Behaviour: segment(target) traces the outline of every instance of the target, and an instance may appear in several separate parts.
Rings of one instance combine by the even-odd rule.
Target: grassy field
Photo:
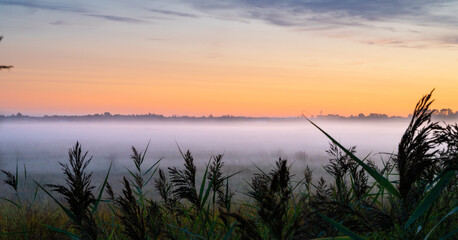
[[[147,149],[139,151],[133,147],[131,156],[134,166],[125,176],[116,175],[116,181],[110,176],[111,168],[107,169],[100,186],[94,186],[93,174],[86,169],[92,160],[79,143],[70,149],[68,162],[60,163],[65,178],[62,184],[48,184],[42,179],[28,177],[26,169],[18,166],[12,171],[3,171],[5,181],[0,206],[0,238],[6,239],[251,239],[456,239],[458,231],[457,204],[458,124],[450,125],[432,122],[429,107],[432,102],[430,93],[422,98],[416,106],[411,121],[400,142],[397,152],[384,161],[382,167],[363,156],[357,157],[355,147],[345,148],[314,123],[309,122],[330,139],[330,146],[328,151],[329,161],[323,168],[328,177],[324,178],[323,174],[311,171],[308,167],[293,170],[286,159],[278,159],[271,169],[259,168],[254,170],[246,192],[235,194],[233,183],[241,173],[235,169],[225,170],[223,155],[213,156],[207,165],[198,168],[190,151],[179,150],[184,160],[183,167],[160,168],[160,160],[150,163],[145,156]]]

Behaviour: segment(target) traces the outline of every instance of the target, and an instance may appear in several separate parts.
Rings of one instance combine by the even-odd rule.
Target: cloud
[[[439,39],[445,44],[458,44],[458,35],[454,36],[446,36]]]
[[[380,45],[393,47],[406,48],[420,49],[441,48],[445,48],[453,50],[456,50],[458,46],[458,36],[452,37],[438,37],[429,41],[424,41],[412,39],[408,40],[409,39],[374,39],[365,41],[361,41],[361,43],[372,45]]]
[[[375,4],[367,4],[371,1],[359,0],[329,0],[310,1],[287,0],[282,1],[266,0],[254,0],[250,1],[234,0],[219,1],[197,0],[185,1],[191,4],[192,7],[213,15],[222,15],[228,18],[228,12],[230,18],[244,20],[260,20],[277,26],[301,28],[304,30],[308,28],[345,28],[349,27],[358,28],[379,28],[373,23],[384,15],[396,15],[393,10],[385,10],[378,12],[375,10],[386,9],[388,7],[380,7]],[[381,13],[386,11],[386,14]]]
[[[362,42],[368,44],[372,45],[376,44],[391,45],[405,44],[406,42],[401,40],[393,39],[379,39],[375,40],[369,41],[364,41]]]
[[[161,14],[166,15],[182,17],[193,18],[198,18],[198,16],[193,14],[181,12],[168,10],[156,9],[148,8],[148,10],[152,12]]]
[[[92,17],[101,18],[107,20],[119,22],[134,23],[144,23],[145,21],[138,19],[130,17],[124,17],[112,15],[104,14],[100,14],[77,5],[74,5],[68,2],[70,1],[54,2],[53,3],[46,1],[16,1],[0,0],[0,5],[17,6],[35,9],[54,11],[67,12],[79,14]],[[66,23],[60,20],[49,23],[56,25],[65,25]]]
[[[311,15],[332,14],[333,19],[355,18],[373,21],[388,21],[397,18],[416,20],[431,20],[445,24],[452,24],[457,23],[458,19],[455,13],[458,8],[458,2],[451,0],[414,0],[416,1],[404,0],[371,1],[363,0],[286,0],[281,1],[275,0],[253,0],[249,1],[241,0],[228,0],[224,1],[202,0],[187,0],[186,2],[191,2],[192,6],[202,10],[212,11],[217,10],[232,10],[256,12],[250,16],[275,23],[280,15],[285,20],[290,20],[305,15]],[[259,14],[267,10],[272,13],[276,13],[274,19],[271,15]]]
[[[57,3],[53,3],[38,1],[16,1],[0,0],[0,5],[18,6],[23,7],[46,10],[59,11],[68,12],[81,13],[85,13],[90,12],[85,9],[71,4]]]
[[[458,28],[458,2],[454,0],[336,0],[225,0],[218,1],[208,0],[182,0],[183,3],[189,4],[194,8],[206,13],[244,20],[258,20],[281,27],[288,27],[298,31],[329,32],[344,30],[350,30],[354,34],[360,35],[357,41],[362,42],[361,38],[369,39],[384,36],[396,38],[412,38],[416,42],[428,42],[438,44],[458,44],[457,39],[452,37],[437,39],[438,33],[443,35],[448,32],[456,32]],[[411,46],[394,43],[377,43],[392,46]]]
[[[113,21],[119,22],[134,23],[144,23],[145,21],[134,18],[117,16],[112,15],[94,14],[86,14],[84,15],[89,16],[103,19]]]
[[[48,24],[55,25],[71,25],[71,24],[65,21],[61,20],[58,20],[51,22]]]

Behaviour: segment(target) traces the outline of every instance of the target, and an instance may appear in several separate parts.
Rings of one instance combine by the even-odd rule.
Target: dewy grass
[[[160,159],[145,167],[149,160],[146,156],[149,144],[142,153],[132,146],[131,159],[134,165],[121,180],[121,190],[114,189],[108,182],[111,166],[97,192],[92,184],[92,173],[87,171],[91,160],[78,143],[69,150],[69,163],[61,163],[66,185],[44,185],[27,181],[27,172],[24,166],[23,177],[18,167],[13,171],[2,170],[5,184],[11,193],[6,197],[1,197],[0,212],[0,238],[7,239],[128,239],[316,239],[456,239],[458,232],[457,202],[458,134],[458,125],[442,125],[431,121],[429,108],[432,102],[430,93],[421,99],[415,108],[412,119],[399,144],[397,153],[392,154],[379,169],[368,156],[359,158],[355,147],[346,148],[323,129],[309,121],[332,141],[328,150],[329,162],[323,169],[330,177],[314,176],[317,172],[305,166],[302,174],[294,178],[287,160],[279,159],[270,171],[259,168],[250,181],[247,197],[234,201],[231,180],[237,173],[226,175],[223,170],[224,166],[223,155],[212,156],[202,170],[198,168],[190,151],[181,152],[184,162],[183,168],[168,168],[168,172],[159,168]],[[159,197],[155,197],[147,189],[154,189]],[[35,189],[32,193],[25,189]],[[34,197],[25,198],[27,194]]]

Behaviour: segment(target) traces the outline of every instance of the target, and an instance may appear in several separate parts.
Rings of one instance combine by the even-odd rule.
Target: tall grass
[[[309,120],[320,131],[330,139],[330,145],[327,151],[329,162],[323,167],[329,178],[318,176],[307,166],[301,176],[292,176],[291,166],[286,159],[279,159],[270,170],[259,168],[249,182],[245,197],[234,200],[234,193],[231,189],[231,179],[239,173],[225,174],[223,155],[212,156],[203,169],[197,169],[192,152],[179,150],[183,158],[183,167],[159,168],[161,159],[150,162],[146,157],[149,144],[142,153],[132,146],[131,160],[134,166],[120,181],[122,186],[120,191],[115,191],[109,183],[110,167],[98,191],[92,183],[92,174],[87,170],[91,160],[78,142],[69,151],[68,163],[61,163],[66,185],[47,184],[43,185],[35,181],[35,197],[40,188],[54,204],[23,198],[28,174],[24,166],[23,177],[18,169],[12,172],[3,170],[4,181],[12,193],[10,198],[3,197],[0,207],[0,236],[7,239],[57,239],[61,238],[84,239],[312,239],[456,239],[458,231],[457,205],[458,125],[446,125],[431,121],[431,92],[420,100],[414,110],[411,121],[401,139],[396,153],[388,156],[379,167],[367,156],[360,158],[355,147],[346,148],[323,129]]]

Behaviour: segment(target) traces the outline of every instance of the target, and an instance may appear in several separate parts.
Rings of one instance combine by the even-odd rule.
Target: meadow
[[[356,147],[343,147],[349,143],[338,141],[319,125],[308,119],[303,118],[330,142],[326,151],[328,161],[319,171],[304,165],[299,169],[284,157],[263,166],[254,164],[250,170],[232,167],[226,170],[224,154],[214,154],[207,162],[196,164],[193,153],[177,147],[182,163],[162,166],[163,159],[152,160],[146,154],[150,145],[140,150],[132,147],[130,155],[131,166],[126,173],[114,172],[112,163],[97,176],[87,169],[93,164],[89,153],[78,142],[68,150],[68,160],[60,163],[63,174],[55,175],[62,180],[55,181],[49,177],[30,176],[25,165],[7,166],[9,170],[3,170],[3,183],[0,207],[0,236],[4,239],[244,239],[456,239],[458,231],[457,204],[458,136],[458,125],[431,121],[431,92],[417,103],[410,122],[394,152],[376,163],[368,154],[356,152]],[[249,176],[245,192],[235,186],[241,175]]]

